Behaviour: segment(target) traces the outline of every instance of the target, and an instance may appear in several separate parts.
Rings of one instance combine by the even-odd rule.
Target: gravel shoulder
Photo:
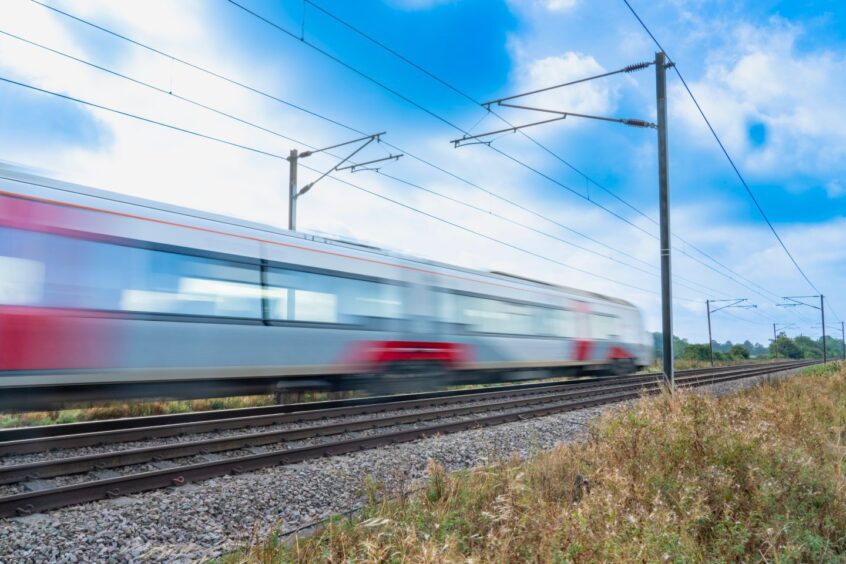
[[[215,557],[272,528],[289,530],[358,506],[364,501],[364,479],[371,478],[384,484],[389,495],[399,493],[424,477],[429,459],[435,459],[449,470],[472,467],[515,454],[522,457],[583,436],[590,421],[609,409],[620,409],[619,405],[599,407],[447,435],[335,457],[267,469],[247,474],[226,476],[173,489],[161,490],[18,518],[0,520],[0,562],[67,562],[90,561],[119,562],[143,560],[186,561]],[[795,371],[784,372],[698,388],[721,396],[762,382],[787,377]]]

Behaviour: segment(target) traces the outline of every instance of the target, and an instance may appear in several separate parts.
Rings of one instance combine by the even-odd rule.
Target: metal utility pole
[[[289,206],[288,229],[292,231],[296,231],[296,217],[297,195],[297,180],[298,158],[298,153],[297,149],[292,149],[288,158],[289,164]]]
[[[712,367],[714,366],[713,355],[713,341],[712,337],[711,316],[710,318],[711,311],[710,304],[710,300],[706,300],[707,319],[708,329],[708,337],[709,353],[710,363]]]
[[[714,366],[713,349],[713,342],[711,328],[711,314],[724,309],[731,308],[741,308],[745,309],[754,308],[758,306],[753,304],[739,305],[748,300],[745,298],[737,298],[735,299],[713,300],[706,300],[706,306],[708,323],[709,353],[710,363],[712,367]],[[732,302],[728,304],[711,310],[711,304],[716,303],[717,302]]]
[[[488,110],[493,106],[532,111],[555,115],[556,117],[473,135],[466,133],[461,137],[450,141],[455,148],[481,144],[490,146],[496,139],[485,140],[493,136],[560,121],[570,117],[616,123],[638,128],[655,128],[658,132],[659,154],[660,245],[661,255],[663,354],[664,375],[668,385],[674,391],[675,381],[673,363],[672,301],[671,274],[671,247],[669,217],[669,192],[666,73],[667,64],[666,56],[662,51],[655,54],[655,61],[633,64],[614,71],[550,86],[535,90],[512,95],[482,103],[481,106]],[[517,99],[623,73],[630,73],[646,69],[653,64],[656,64],[656,90],[658,113],[658,124],[641,119],[606,117],[570,112],[559,109],[541,108],[511,103],[510,102]]]
[[[827,363],[827,354],[826,343],[825,324],[824,295],[820,294],[821,295],[804,296],[782,297],[790,303],[778,304],[775,305],[779,307],[796,307],[801,305],[817,309],[821,311],[822,339],[822,345],[823,359],[824,363]],[[818,306],[801,301],[803,299],[809,299],[812,298],[819,298],[821,304]]]
[[[827,363],[826,337],[825,326],[824,296],[821,293],[819,297],[820,299],[821,320],[822,326],[822,340],[823,356],[824,364]]]
[[[374,141],[379,141],[384,132],[374,134],[323,148],[298,153],[297,149],[292,149],[287,159],[289,163],[289,191],[288,195],[289,205],[288,228],[292,231],[296,231],[297,209],[297,200],[306,193],[318,182],[333,172],[348,169],[352,172],[356,172],[356,169],[363,170],[374,170],[361,168],[365,165],[391,160],[398,160],[403,154],[395,155],[391,154],[386,157],[344,167],[341,166]],[[355,143],[363,143],[338,163],[315,180],[305,185],[302,189],[298,189],[298,182],[297,175],[299,159],[305,158],[314,154],[349,145]]]
[[[671,254],[669,194],[668,147],[666,78],[666,54],[658,51],[655,56],[656,81],[657,121],[658,151],[659,192],[661,271],[663,370],[671,391],[675,390],[672,299],[671,266]]]
[[[841,359],[846,360],[846,324],[841,320],[841,348],[842,346],[841,355]],[[815,328],[818,326],[814,325],[813,327]]]

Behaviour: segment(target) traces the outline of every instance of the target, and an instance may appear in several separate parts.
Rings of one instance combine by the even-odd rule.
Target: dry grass
[[[0,428],[44,425],[120,418],[178,413],[269,405],[275,402],[271,394],[270,395],[250,396],[177,401],[138,401],[114,402],[82,408],[51,411],[0,414]]]
[[[373,501],[358,518],[333,520],[315,535],[282,542],[277,536],[256,542],[226,560],[258,562],[371,561],[471,562],[738,561],[843,561],[846,549],[846,368],[832,365],[808,369],[802,376],[720,399],[683,392],[676,397],[643,398],[634,407],[609,413],[592,426],[587,440],[558,447],[525,463],[513,459],[492,466],[450,474],[432,462],[426,491],[399,501]]]

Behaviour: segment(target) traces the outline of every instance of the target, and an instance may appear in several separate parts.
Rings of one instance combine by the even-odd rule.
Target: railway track
[[[39,436],[0,431],[0,454],[8,459],[18,455],[99,445],[110,445],[150,439],[286,425],[282,428],[187,440],[138,448],[128,448],[0,466],[0,486],[38,484],[34,489],[0,497],[0,516],[24,515],[49,509],[199,481],[226,474],[246,472],[278,464],[289,464],[319,457],[336,455],[484,426],[488,426],[633,399],[644,393],[657,393],[662,388],[657,378],[643,375],[608,379],[591,379],[454,392],[418,394],[238,410],[140,418],[103,422],[60,425]],[[679,386],[697,386],[740,379],[805,366],[814,362],[796,362],[680,372],[676,378]],[[55,487],[44,480],[61,477],[86,475],[94,471],[94,478]],[[251,450],[269,445],[280,447],[263,453]],[[131,468],[140,465],[146,470],[136,471]],[[160,469],[147,469],[152,462]],[[394,428],[386,432],[373,431]]]
[[[402,394],[350,399],[280,405],[137,417],[18,428],[0,430],[0,445],[22,440],[113,431],[201,422],[212,429],[212,421],[229,420],[258,416],[297,413],[300,420],[307,420],[311,411],[317,418],[330,416],[318,412],[339,408],[362,408],[361,414],[377,412],[380,405],[385,410],[391,409],[390,405],[400,401],[417,401],[420,406],[435,405],[447,398],[469,397],[484,392],[510,392],[518,394],[552,386],[573,386],[634,381],[660,377],[661,373],[649,373],[615,378],[599,377],[584,378],[552,383],[548,382],[506,385],[484,388]],[[735,369],[737,367],[721,367],[714,369],[695,369],[676,372],[678,376],[717,372]],[[776,366],[784,363],[769,363],[756,366]],[[9,452],[0,451],[0,456]]]

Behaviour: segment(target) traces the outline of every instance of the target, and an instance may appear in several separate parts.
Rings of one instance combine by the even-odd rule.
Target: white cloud
[[[527,9],[534,10],[541,10],[551,12],[566,12],[572,10],[579,4],[580,0],[508,0],[508,4],[514,9],[523,11]]]
[[[760,178],[779,179],[791,174],[842,176],[846,171],[846,128],[841,127],[846,120],[846,75],[841,71],[846,65],[846,53],[827,50],[804,52],[796,45],[803,32],[802,27],[773,18],[766,26],[757,27],[746,24],[735,25],[727,47],[716,50],[709,55],[705,76],[690,86],[731,153],[740,157],[742,169]],[[673,88],[672,110],[683,121],[685,126],[676,128],[705,143],[711,142],[702,120],[678,83]]]
[[[546,3],[547,9],[551,11],[565,11],[574,8],[578,4],[578,0],[547,0]]]
[[[425,10],[453,2],[456,0],[387,0],[389,4],[399,9],[412,11],[419,10]]]

